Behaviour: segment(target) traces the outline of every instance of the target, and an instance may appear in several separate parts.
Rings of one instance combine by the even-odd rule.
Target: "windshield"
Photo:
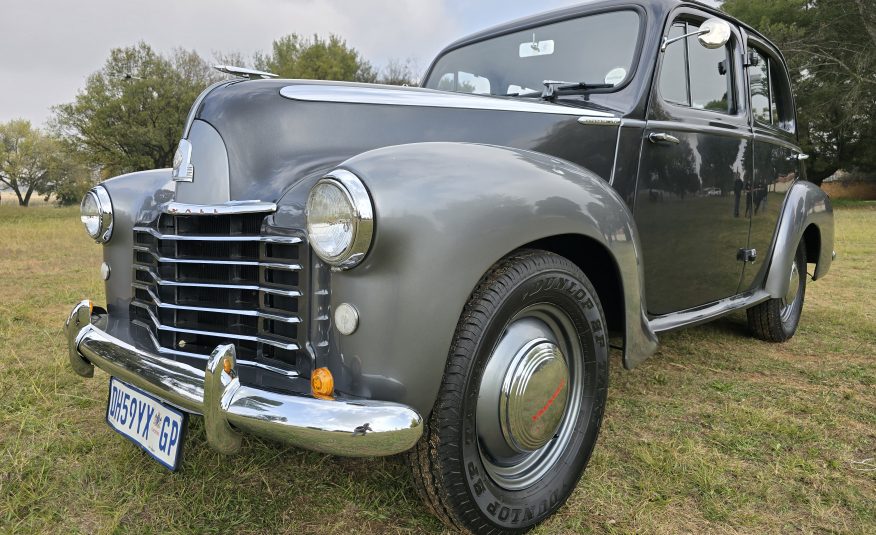
[[[618,86],[625,83],[632,69],[638,42],[640,16],[630,9],[581,17],[487,39],[449,52],[437,61],[424,86],[428,88],[465,93],[504,95],[541,91],[545,80]]]

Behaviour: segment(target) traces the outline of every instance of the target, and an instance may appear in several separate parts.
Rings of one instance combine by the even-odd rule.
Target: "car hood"
[[[234,81],[212,90],[199,105],[193,117],[212,125],[224,143],[228,158],[230,199],[275,201],[289,188],[302,179],[328,170],[357,154],[386,146],[435,141],[494,144],[543,152],[583,166],[607,179],[611,168],[615,136],[605,136],[606,128],[616,128],[618,112],[584,105],[576,101],[574,106],[530,100],[461,94],[420,88],[337,82],[290,80]],[[587,126],[578,121],[582,117],[594,122],[607,121],[601,126]]]

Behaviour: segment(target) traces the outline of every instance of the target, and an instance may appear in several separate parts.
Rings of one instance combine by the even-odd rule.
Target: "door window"
[[[732,114],[736,113],[736,101],[733,80],[731,45],[716,49],[708,49],[700,45],[695,35],[686,38],[680,42],[671,43],[664,52],[659,83],[661,96],[664,100],[694,108]],[[698,23],[681,21],[674,23],[669,33],[669,38],[697,31],[700,27]]]

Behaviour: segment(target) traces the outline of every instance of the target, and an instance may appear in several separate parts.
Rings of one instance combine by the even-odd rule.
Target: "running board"
[[[652,330],[656,333],[707,322],[737,310],[744,309],[767,300],[772,296],[762,289],[751,293],[725,299],[709,305],[655,317],[649,323]]]

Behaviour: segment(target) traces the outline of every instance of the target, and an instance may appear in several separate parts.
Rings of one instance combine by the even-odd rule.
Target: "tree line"
[[[876,3],[872,0],[726,0],[722,6],[723,10],[756,28],[776,44],[786,57],[797,107],[799,137],[803,150],[812,157],[807,163],[809,179],[819,184],[839,169],[869,173],[876,171],[876,92]]]
[[[12,190],[21,206],[27,206],[35,195],[55,198],[59,204],[75,204],[97,182],[115,175],[139,170],[170,167],[182,128],[192,103],[206,86],[229,77],[211,68],[213,63],[253,66],[287,78],[337,80],[416,85],[412,61],[392,60],[380,71],[337,35],[308,37],[292,34],[274,41],[270,51],[256,54],[250,62],[239,54],[217,54],[211,63],[193,51],[178,49],[163,55],[144,42],[129,47],[112,49],[103,67],[90,75],[72,102],[54,106],[47,127],[41,130],[23,119],[0,123],[0,184]]]
[[[54,195],[61,204],[75,203],[93,183],[109,176],[138,170],[169,167],[191,103],[206,86],[225,77],[194,51],[178,50],[163,55],[142,42],[132,47],[113,49],[102,68],[88,77],[85,84],[72,102],[55,106],[47,128],[39,129],[22,119],[0,124],[0,183],[15,191],[20,205],[28,205],[33,195]],[[808,163],[809,178],[818,184],[839,169],[872,173],[876,168],[876,75],[876,8],[871,0],[726,0],[721,8],[754,27],[776,43],[787,59],[798,112],[798,130],[802,148],[812,156]],[[289,78],[338,80],[415,85],[411,62],[392,61],[380,72],[339,36],[308,37],[292,34],[273,41],[270,51],[256,54],[249,63],[239,54],[218,55],[215,62],[239,65],[247,64]]]

